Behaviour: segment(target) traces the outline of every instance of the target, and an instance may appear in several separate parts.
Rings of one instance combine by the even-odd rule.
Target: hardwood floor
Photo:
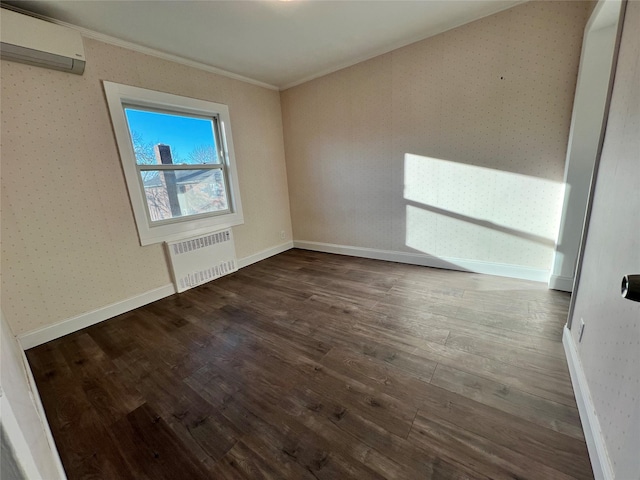
[[[33,349],[27,353],[68,478],[200,479],[272,478],[309,479],[383,478],[394,479],[593,479],[561,342],[569,296],[532,282],[303,251],[292,250],[195,289],[162,300]]]

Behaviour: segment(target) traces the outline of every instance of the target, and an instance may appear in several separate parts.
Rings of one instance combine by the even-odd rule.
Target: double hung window
[[[103,82],[125,177],[140,239],[142,245],[178,239],[242,223],[243,219],[228,109],[226,105],[107,82]]]

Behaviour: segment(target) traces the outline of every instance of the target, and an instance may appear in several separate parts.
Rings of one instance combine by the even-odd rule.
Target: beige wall
[[[591,6],[586,2],[531,2],[281,92],[292,221],[295,240],[433,255],[453,263],[459,260],[511,265],[543,271],[550,270],[562,202],[562,184],[568,133],[583,31]]]
[[[624,24],[608,120],[593,198],[593,205],[585,245],[581,271],[576,292],[571,334],[575,343],[612,468],[616,479],[640,478],[640,327],[640,303],[624,299],[620,296],[620,284],[624,274],[640,274],[640,97],[638,89],[640,82],[640,2],[628,2]],[[579,342],[580,318],[585,320],[583,340]]]
[[[2,122],[2,279],[3,311],[14,332],[19,335],[143,293],[170,283],[170,277],[162,246],[140,247],[101,83],[106,80],[227,104],[230,112],[244,212],[245,224],[234,229],[238,257],[242,258],[283,243],[278,234],[284,230],[291,239],[291,229],[284,157],[280,101],[278,92],[89,39],[84,39],[87,61],[85,75],[77,76],[2,60],[1,78]]]

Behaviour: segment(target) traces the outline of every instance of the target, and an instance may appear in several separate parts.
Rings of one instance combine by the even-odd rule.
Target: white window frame
[[[178,240],[245,223],[244,222],[228,107],[222,104],[110,82],[103,81],[105,93],[131,203],[141,245],[148,245],[161,242]],[[229,212],[181,217],[160,222],[152,222],[149,215],[143,186],[139,178],[139,173],[125,112],[125,107],[137,107],[175,114],[193,115],[210,118],[217,117],[220,130],[220,142],[218,154],[224,164],[225,179],[228,191]]]

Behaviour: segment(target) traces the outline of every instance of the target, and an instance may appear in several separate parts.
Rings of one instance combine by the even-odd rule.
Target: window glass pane
[[[126,106],[125,111],[137,164],[212,164],[221,163],[218,158],[214,120],[205,118],[143,110]]]
[[[144,187],[147,204],[152,222],[194,215],[227,211],[229,207],[225,186],[225,179],[221,169],[199,169],[197,170],[155,170],[141,171],[140,173]]]

